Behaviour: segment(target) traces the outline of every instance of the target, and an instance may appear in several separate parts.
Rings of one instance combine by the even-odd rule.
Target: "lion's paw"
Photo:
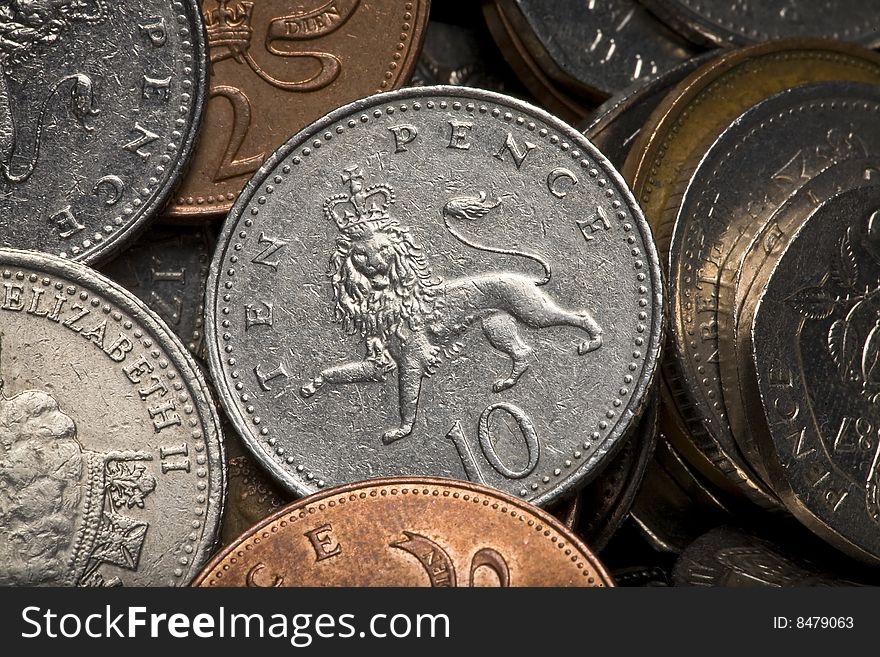
[[[382,436],[382,442],[387,445],[403,438],[410,434],[412,430],[412,425],[404,426],[386,431]]]
[[[599,335],[588,341],[582,343],[578,347],[578,355],[584,355],[600,348],[603,343],[603,339],[601,335]]]

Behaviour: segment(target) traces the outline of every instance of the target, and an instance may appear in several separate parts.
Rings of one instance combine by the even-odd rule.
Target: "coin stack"
[[[853,585],[877,582],[880,544],[880,57],[880,13],[872,3],[776,3],[670,0],[490,0],[467,8],[428,0],[263,0],[9,1],[0,13],[0,585],[136,586],[727,586]]]

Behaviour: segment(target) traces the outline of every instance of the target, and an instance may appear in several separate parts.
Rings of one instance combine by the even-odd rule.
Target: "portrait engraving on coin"
[[[40,390],[27,390],[8,398],[3,395],[0,381],[0,509],[0,557],[4,565],[0,572],[0,585],[60,584],[86,586],[118,585],[118,578],[105,579],[99,570],[104,563],[136,570],[149,524],[128,513],[144,507],[146,497],[156,488],[156,481],[140,462],[153,459],[148,453],[132,451],[103,453],[84,450],[77,438],[76,424],[60,407],[52,396]]]
[[[107,259],[123,247],[162,206],[181,173],[193,145],[206,90],[206,46],[196,0],[144,0],[135,7],[106,0],[8,0],[0,5],[0,210],[3,246],[44,251],[91,263]]]
[[[422,380],[436,371],[446,354],[455,359],[465,346],[455,340],[473,324],[478,323],[490,345],[511,359],[510,374],[493,382],[492,389],[497,393],[512,388],[528,369],[533,350],[518,332],[518,323],[537,328],[568,325],[583,330],[586,338],[576,349],[581,356],[602,346],[602,330],[587,310],[572,312],[559,307],[540,287],[551,280],[551,266],[537,255],[479,244],[460,234],[451,221],[477,221],[502,203],[488,198],[485,192],[447,200],[441,211],[446,229],[466,246],[485,251],[525,257],[541,264],[543,277],[534,281],[514,273],[502,272],[463,277],[445,281],[433,273],[421,249],[412,239],[409,230],[387,212],[395,200],[393,186],[382,182],[365,187],[361,168],[354,166],[345,170],[342,180],[350,185],[350,193],[334,195],[323,204],[325,218],[334,221],[340,232],[328,275],[333,286],[334,318],[350,334],[359,334],[366,339],[366,359],[329,367],[302,387],[301,394],[308,398],[324,385],[384,381],[391,370],[398,373],[400,425],[383,433],[382,440],[387,444],[411,434],[418,407]]]
[[[2,385],[0,389],[0,583],[22,585],[187,585],[212,548],[224,499],[225,465],[213,400],[197,367],[168,329],[132,295],[83,265],[35,252],[0,250],[0,320],[2,344]]]

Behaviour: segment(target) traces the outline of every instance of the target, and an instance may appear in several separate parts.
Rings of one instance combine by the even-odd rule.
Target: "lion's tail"
[[[538,287],[544,285],[551,280],[551,266],[546,260],[537,255],[521,251],[491,246],[475,242],[461,234],[450,222],[450,218],[461,219],[473,221],[483,217],[491,210],[501,205],[501,199],[488,202],[486,192],[480,192],[478,197],[461,197],[455,198],[446,203],[442,210],[445,225],[448,231],[457,239],[464,244],[475,249],[498,254],[524,257],[539,263],[544,270],[544,277],[535,283]]]

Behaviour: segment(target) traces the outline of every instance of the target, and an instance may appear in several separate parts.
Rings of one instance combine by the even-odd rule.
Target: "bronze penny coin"
[[[359,0],[262,0],[250,3],[237,0],[203,0],[202,9],[206,25],[212,72],[211,90],[201,138],[190,169],[167,212],[173,216],[195,218],[226,213],[250,176],[261,166],[265,158],[293,134],[334,108],[373,93],[398,88],[407,83],[417,60],[429,13],[429,0],[384,0],[378,3]]]
[[[253,528],[212,560],[193,584],[201,587],[362,586],[431,586],[435,587],[476,586],[614,586],[603,565],[581,541],[548,513],[506,494],[468,483],[428,478],[390,478],[352,484],[324,491],[291,504]]]

